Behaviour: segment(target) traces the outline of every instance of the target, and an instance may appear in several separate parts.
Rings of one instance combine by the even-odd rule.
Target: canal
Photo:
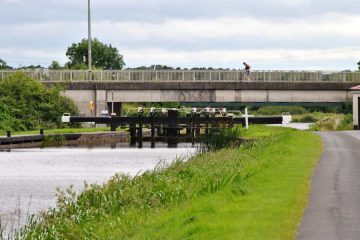
[[[54,148],[13,150],[6,152],[0,152],[0,218],[3,224],[14,225],[16,227],[23,224],[28,214],[33,214],[55,205],[56,201],[56,187],[64,189],[72,185],[77,192],[82,189],[85,181],[89,183],[103,183],[116,173],[124,173],[133,176],[141,173],[147,170],[152,170],[160,162],[169,164],[178,157],[187,158],[196,152],[196,149],[191,147],[191,145],[181,145],[177,148],[171,149],[157,145],[157,148],[153,149],[145,147],[141,149],[124,147],[120,145],[115,148],[95,148],[91,149],[83,148]]]

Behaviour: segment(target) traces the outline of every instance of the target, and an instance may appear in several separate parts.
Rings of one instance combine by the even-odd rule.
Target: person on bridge
[[[244,67],[245,65],[244,73],[245,71],[245,80],[250,80],[250,73],[251,67],[248,63],[244,62],[243,63]]]

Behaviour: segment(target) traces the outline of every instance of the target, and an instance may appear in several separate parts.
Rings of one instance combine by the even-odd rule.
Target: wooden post
[[[137,142],[136,135],[136,125],[134,123],[130,123],[130,130],[129,128],[130,134],[130,146],[136,146],[136,140]]]
[[[114,132],[115,132],[117,127],[116,120],[116,115],[111,115],[111,131]]]
[[[138,147],[141,148],[142,148],[143,144],[143,123],[142,114],[138,114],[139,123],[138,128],[137,139],[138,137],[137,141],[138,139]]]
[[[154,114],[151,114],[151,148],[155,148],[155,127],[154,118]]]
[[[178,131],[178,110],[168,110],[168,124],[167,128],[168,146],[171,147],[176,147],[178,142],[178,135],[177,137]]]

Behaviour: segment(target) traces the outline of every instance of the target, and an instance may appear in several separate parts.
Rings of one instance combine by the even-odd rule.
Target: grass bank
[[[322,145],[319,137],[309,132],[301,132],[289,129],[262,127],[253,127],[248,131],[243,131],[243,136],[258,139],[239,147],[220,150],[199,155],[186,162],[177,161],[166,169],[159,167],[154,171],[132,178],[122,175],[117,175],[104,185],[86,186],[86,190],[78,195],[70,190],[59,194],[57,207],[44,213],[41,219],[34,220],[20,233],[21,237],[28,239],[293,239],[307,202],[310,180],[315,164],[321,153]]]

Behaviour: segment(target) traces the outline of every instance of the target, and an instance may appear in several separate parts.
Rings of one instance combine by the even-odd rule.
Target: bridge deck
[[[253,71],[249,74],[241,70],[153,70],[99,70],[90,72],[82,70],[53,70],[42,69],[38,70],[22,70],[21,72],[41,81],[86,81],[90,80],[95,81],[139,82],[224,82],[254,81],[267,82],[276,82],[278,81],[285,82],[360,82],[360,72],[355,72],[345,71],[341,72],[329,71]],[[0,71],[0,77],[4,79],[16,71]]]

